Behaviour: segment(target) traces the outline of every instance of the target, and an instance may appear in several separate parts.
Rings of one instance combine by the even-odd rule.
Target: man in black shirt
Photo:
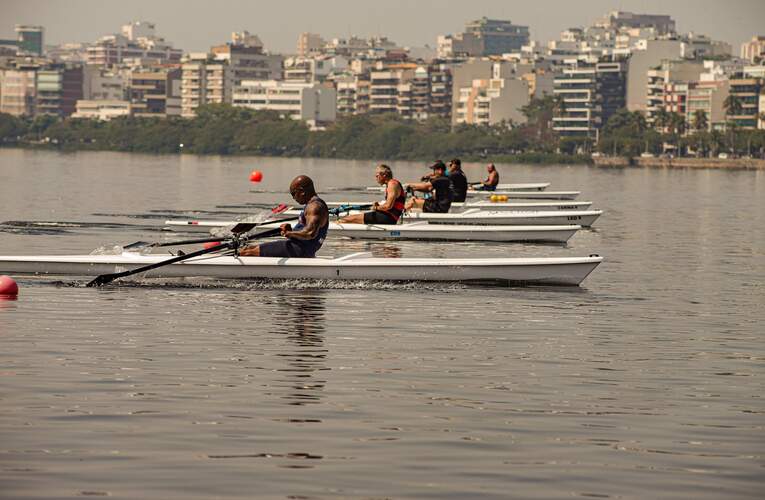
[[[406,209],[417,208],[422,208],[423,212],[430,213],[448,213],[451,203],[451,193],[449,180],[445,175],[445,164],[440,160],[431,166],[434,173],[433,177],[428,181],[409,184],[406,186],[407,190],[418,191],[431,194],[431,197],[427,199],[411,197],[406,205]]]
[[[468,186],[468,182],[464,173],[461,169],[461,159],[455,158],[451,160],[449,167],[449,173],[448,177],[450,182],[450,187],[452,202],[464,202],[466,198]]]

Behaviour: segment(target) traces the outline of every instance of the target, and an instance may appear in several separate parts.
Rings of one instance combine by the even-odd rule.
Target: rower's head
[[[490,173],[495,171],[496,169],[494,164],[492,163],[487,166],[487,171]]]
[[[381,164],[376,167],[375,172],[375,176],[376,180],[380,185],[384,185],[393,178],[392,170],[386,164]]]
[[[292,180],[290,187],[290,194],[299,204],[306,204],[312,197],[316,195],[315,187],[311,178],[305,175],[301,175]]]
[[[453,173],[461,170],[461,161],[459,158],[455,158],[450,161],[449,166],[449,171]]]
[[[431,168],[436,176],[444,176],[446,169],[446,167],[442,160],[437,160],[431,167]]]

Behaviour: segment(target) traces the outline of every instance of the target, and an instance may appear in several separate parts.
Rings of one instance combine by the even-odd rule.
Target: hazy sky
[[[542,41],[557,38],[559,32],[568,27],[585,26],[608,11],[615,10],[671,15],[676,20],[679,32],[696,31],[733,44],[734,53],[738,55],[740,44],[756,34],[765,35],[765,0],[379,0],[205,0],[0,0],[0,38],[14,38],[14,24],[42,24],[46,31],[46,43],[54,44],[75,41],[93,41],[103,35],[118,32],[121,25],[131,20],[155,21],[159,35],[185,51],[205,51],[211,45],[229,41],[231,32],[245,30],[260,36],[267,49],[273,52],[294,52],[298,35],[307,31],[321,34],[326,39],[354,34],[364,36],[385,35],[403,46],[435,46],[437,35],[461,32],[466,21],[484,16],[505,19],[530,27],[532,39]]]

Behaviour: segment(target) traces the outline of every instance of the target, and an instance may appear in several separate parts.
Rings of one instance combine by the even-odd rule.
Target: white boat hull
[[[538,226],[524,225],[495,225],[431,224],[425,221],[393,225],[376,225],[337,223],[329,223],[329,235],[359,239],[380,240],[420,240],[465,241],[522,242],[550,242],[565,243],[580,229],[581,225],[542,225]],[[209,232],[217,228],[232,226],[235,222],[215,221],[166,221],[166,227],[187,232]],[[255,234],[279,227],[279,222],[259,225],[252,233]]]
[[[503,191],[468,191],[468,196],[473,198],[480,197],[488,197],[492,195],[498,195],[507,196],[508,199],[525,199],[570,200],[575,200],[581,192],[577,191],[509,191],[505,190]]]
[[[210,277],[224,279],[291,279],[346,280],[427,281],[468,282],[535,285],[578,285],[604,260],[598,256],[567,258],[490,258],[480,259],[376,258],[364,253],[337,258],[280,258],[217,256],[206,255],[161,267],[142,274],[146,278]],[[32,256],[0,256],[0,273],[12,275],[68,275],[88,277],[126,271],[167,260],[167,255],[145,255],[124,253],[120,255]]]
[[[407,212],[402,217],[404,221],[426,221],[432,224],[460,224],[483,225],[557,225],[574,224],[589,228],[603,212],[599,210],[577,211],[538,211],[534,212],[488,211],[471,209],[461,213],[439,213]]]
[[[450,213],[459,213],[474,208],[493,211],[549,211],[572,210],[587,210],[592,206],[592,201],[544,201],[512,202],[493,202],[486,200],[485,201],[453,202],[451,205]],[[331,208],[364,204],[369,203],[368,201],[360,202],[327,202],[327,205]]]

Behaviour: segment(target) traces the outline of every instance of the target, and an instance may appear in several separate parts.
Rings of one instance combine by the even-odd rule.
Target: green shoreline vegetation
[[[552,129],[552,118],[556,100],[550,97],[533,101],[523,109],[528,121],[519,125],[503,123],[491,126],[462,125],[452,128],[449,120],[439,117],[417,122],[390,115],[365,115],[343,116],[323,130],[309,130],[305,123],[281,117],[276,112],[258,111],[222,104],[201,106],[195,119],[120,117],[107,121],[40,116],[30,119],[0,113],[0,144],[7,146],[45,148],[64,150],[90,150],[170,154],[178,153],[359,159],[410,160],[428,161],[458,157],[466,161],[482,161],[545,164],[591,164],[593,150],[612,156],[637,157],[648,152],[658,156],[668,145],[679,155],[694,149],[701,156],[716,156],[721,152],[742,155],[762,154],[765,149],[765,130],[696,131],[690,134],[681,126],[667,126],[665,134],[648,127],[643,116],[623,109],[614,114],[603,129],[597,146],[588,138],[561,138]]]

